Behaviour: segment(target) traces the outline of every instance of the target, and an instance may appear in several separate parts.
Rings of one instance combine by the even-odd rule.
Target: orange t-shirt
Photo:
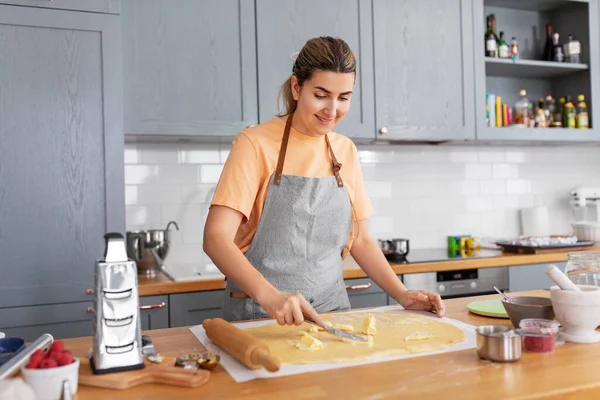
[[[285,125],[285,121],[277,117],[269,121],[247,129],[237,134],[232,143],[232,148],[218,183],[211,205],[221,205],[229,207],[242,213],[244,217],[235,237],[236,244],[244,254],[250,245],[257,229],[262,213],[271,176],[275,172]],[[290,135],[282,174],[319,178],[333,175],[331,159],[324,136],[314,137],[305,135],[291,128]],[[366,193],[356,147],[350,139],[331,131],[328,135],[335,157],[342,165],[340,173],[354,210],[353,220],[358,221],[369,217],[373,211]],[[348,254],[354,238],[353,228],[342,255]]]

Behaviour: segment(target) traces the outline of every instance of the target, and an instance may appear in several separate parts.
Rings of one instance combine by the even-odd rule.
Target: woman
[[[349,252],[368,276],[400,304],[408,309],[431,310],[439,316],[444,316],[444,305],[439,295],[424,291],[407,290],[397,277],[369,232],[368,221],[372,209],[366,194],[356,148],[351,140],[331,131],[349,110],[356,73],[356,60],[348,45],[340,38],[320,37],[309,40],[299,53],[294,63],[291,76],[281,88],[285,109],[279,117],[243,131],[234,138],[231,151],[214,194],[204,232],[204,250],[227,278],[224,319],[239,320],[272,317],[280,324],[301,324],[306,316],[319,324],[324,322],[318,313],[350,308],[343,277],[342,260]]]

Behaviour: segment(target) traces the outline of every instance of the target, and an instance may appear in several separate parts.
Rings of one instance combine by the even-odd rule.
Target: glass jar
[[[573,252],[568,254],[568,261],[565,269],[565,273],[576,285],[585,285],[600,286],[600,252]]]

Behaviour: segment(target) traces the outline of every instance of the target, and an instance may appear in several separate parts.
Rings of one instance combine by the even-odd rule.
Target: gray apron
[[[276,172],[271,176],[263,211],[255,235],[245,255],[250,263],[278,290],[290,293],[301,293],[317,312],[326,312],[351,308],[343,279],[342,252],[349,238],[352,221],[351,204],[339,173],[341,166],[336,159],[327,136],[325,138],[332,162],[333,176],[315,178],[290,175],[281,175],[291,127],[293,114],[288,117],[284,131]],[[223,309],[223,318],[231,321],[267,318],[269,314],[232,282],[227,280]]]

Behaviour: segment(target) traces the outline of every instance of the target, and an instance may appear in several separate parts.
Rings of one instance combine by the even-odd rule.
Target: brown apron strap
[[[283,136],[279,154],[279,157],[275,173],[274,184],[279,185],[280,183],[283,170],[284,161],[289,139],[292,121],[294,113],[292,112],[288,117],[286,123]]]
[[[293,111],[288,117],[285,126],[277,164],[275,173],[274,184],[279,185],[280,183],[283,170],[284,162],[288,144],[290,134],[293,115]],[[333,173],[337,181],[338,187],[343,187],[344,185],[339,172],[342,166],[342,164],[338,162],[333,151],[327,134],[325,136],[326,143],[331,157]]]
[[[337,161],[329,140],[328,135],[325,135],[325,139],[329,150],[332,162],[332,169],[338,185],[338,187],[343,187],[344,185],[341,177],[339,171],[341,170],[342,164]]]

